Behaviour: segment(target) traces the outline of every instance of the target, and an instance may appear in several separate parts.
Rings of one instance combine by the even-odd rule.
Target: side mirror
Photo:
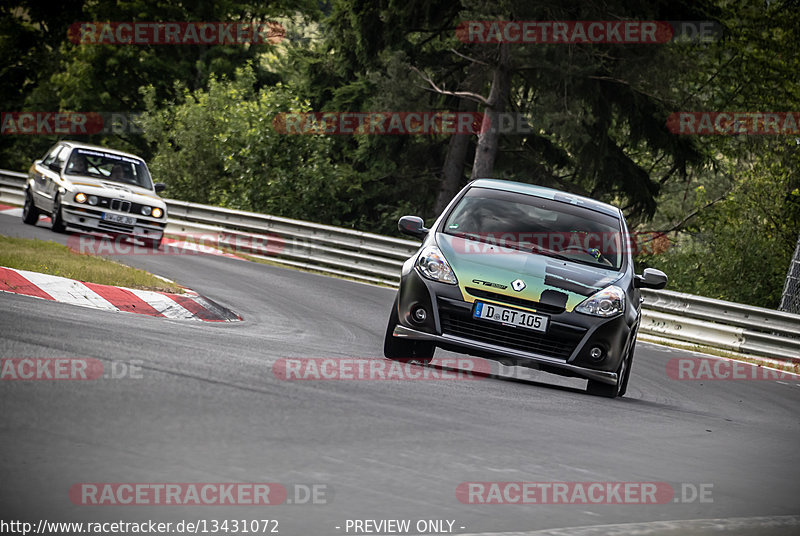
[[[154,185],[154,189],[156,193],[160,193],[166,189],[166,184],[161,182],[156,182]]]
[[[416,238],[423,239],[427,236],[429,229],[425,228],[423,219],[416,216],[402,216],[398,223],[398,228],[401,233],[412,236]]]
[[[643,275],[634,275],[634,286],[638,288],[661,289],[665,287],[668,281],[668,276],[663,272],[659,270],[651,268],[644,269]]]

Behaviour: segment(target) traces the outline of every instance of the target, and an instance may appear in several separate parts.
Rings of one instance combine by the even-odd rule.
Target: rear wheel
[[[54,200],[52,212],[51,217],[51,228],[54,232],[61,233],[66,233],[66,227],[63,221],[61,205],[60,196],[57,195]]]
[[[389,359],[407,361],[418,361],[427,364],[432,360],[435,350],[435,344],[425,341],[416,341],[392,336],[395,328],[400,323],[397,312],[398,304],[398,298],[395,298],[388,322],[384,340],[384,356]]]
[[[25,199],[23,208],[22,219],[23,223],[30,225],[36,225],[38,221],[40,215],[40,211],[34,204],[31,192],[28,190],[25,195]]]

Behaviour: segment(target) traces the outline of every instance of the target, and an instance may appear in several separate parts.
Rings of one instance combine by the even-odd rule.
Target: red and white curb
[[[238,321],[242,318],[232,311],[187,289],[184,294],[174,294],[81,282],[76,280],[35,272],[0,267],[0,291],[19,294],[75,305],[118,312],[128,312],[172,319],[195,320],[214,322]]]
[[[0,214],[3,214],[15,217],[22,218],[22,208],[3,204],[0,204]],[[51,221],[49,217],[45,216],[41,216],[39,221],[48,223]]]

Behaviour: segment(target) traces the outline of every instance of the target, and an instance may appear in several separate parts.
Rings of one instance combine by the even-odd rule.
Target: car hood
[[[163,208],[165,204],[162,199],[155,194],[152,190],[129,184],[122,183],[90,177],[80,176],[66,177],[77,189],[89,195],[95,195],[107,197],[119,197],[127,200],[145,204],[155,205]]]
[[[612,284],[623,276],[622,272],[598,268],[545,256],[465,239],[437,232],[437,244],[455,273],[464,299],[469,302],[475,301],[475,297],[468,292],[468,288],[546,304],[549,309],[562,307],[567,311],[572,311],[574,307],[599,290]],[[511,283],[520,279],[525,287],[517,291]]]

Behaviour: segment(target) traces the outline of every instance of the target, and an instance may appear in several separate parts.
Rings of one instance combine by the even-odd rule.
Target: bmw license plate
[[[473,314],[474,318],[485,320],[532,330],[536,331],[545,332],[547,328],[548,317],[530,312],[514,309],[492,304],[488,304],[480,302],[476,302]]]
[[[103,213],[102,218],[103,220],[129,225],[135,225],[136,219],[132,217],[108,213]]]

